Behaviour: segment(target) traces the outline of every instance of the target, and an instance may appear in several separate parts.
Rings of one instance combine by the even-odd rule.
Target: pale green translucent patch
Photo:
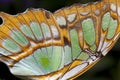
[[[109,12],[105,14],[104,15],[102,19],[102,26],[103,30],[106,30],[109,26],[111,17]]]
[[[26,36],[35,40],[34,36],[30,28],[26,25],[21,25],[20,30],[21,28],[21,30]]]
[[[95,44],[93,45],[89,48],[93,51],[95,51],[97,47],[96,46]]]
[[[6,50],[5,49],[0,47],[0,54],[2,54],[6,56],[9,55],[11,55],[11,53]]]
[[[89,57],[88,53],[86,52],[81,52],[81,53],[78,57],[77,59],[83,60],[87,60]]]
[[[34,52],[34,56],[40,67],[41,71],[45,74],[50,72],[51,70],[51,65],[49,64],[51,64],[50,60],[50,56],[49,58],[47,51],[46,52],[46,48],[41,48],[43,49],[39,49]],[[50,52],[49,54],[51,54]]]
[[[48,55],[48,57],[52,58],[53,54],[53,46],[48,46],[50,47],[46,47]]]
[[[72,58],[74,59],[80,54],[81,50],[80,46],[79,45],[78,34],[76,30],[74,29],[73,28],[70,32],[70,36],[72,48]]]
[[[37,75],[36,71],[33,70],[33,68],[35,68],[35,66],[34,67],[32,65],[34,65],[32,64],[32,65],[28,65],[27,63],[21,62],[22,61],[18,62],[11,68],[11,73],[13,73],[15,75],[27,76],[29,74],[29,75]],[[32,67],[33,67],[33,68]],[[23,79],[22,79],[23,80]],[[28,80],[28,79],[27,80]]]
[[[31,28],[34,34],[37,39],[38,40],[42,40],[43,36],[41,31],[39,23],[36,22],[32,22],[30,25]]]
[[[64,49],[64,64],[66,65],[70,63],[71,61],[72,63],[72,59],[71,48],[69,46],[65,46]]]
[[[51,66],[52,64],[51,68],[52,66],[52,71],[55,71],[64,66],[64,64],[62,60],[64,60],[64,57],[62,56],[64,56],[62,47],[58,46],[53,46],[53,55],[51,61]]]
[[[12,73],[14,73],[16,75],[21,75],[25,76],[30,75],[44,75],[44,73],[42,72],[40,67],[34,55],[35,54],[31,54],[30,56],[24,58],[15,64],[13,68],[12,66],[12,71],[11,69]]]
[[[90,18],[86,19],[82,22],[82,26],[85,42],[86,40],[87,44],[92,45],[95,43],[95,32],[93,20]]]
[[[31,54],[31,55],[21,60],[21,61],[25,63],[24,67],[28,67],[34,74],[35,72],[35,75],[44,75],[43,71],[41,70],[39,62],[37,61],[35,57],[36,55],[37,54]],[[38,49],[38,53],[39,55],[39,50]],[[29,74],[31,74],[30,72]],[[37,55],[37,56],[38,56],[38,55]]]
[[[116,34],[115,33],[117,26],[117,20],[113,20],[113,19],[110,14],[109,12],[107,13],[103,16],[102,23],[103,30],[109,29],[108,30],[107,39],[109,39],[114,38],[112,37]]]
[[[41,23],[41,27],[44,35],[45,37],[46,38],[51,37],[51,33],[48,25],[44,23]]]
[[[29,43],[27,39],[20,31],[14,30],[13,31],[11,37],[17,42],[21,45],[25,46]]]
[[[64,64],[64,55],[62,47],[58,46],[52,46],[48,47],[39,49],[34,52],[34,56],[36,61],[39,65],[40,71],[44,73],[45,74],[55,71],[56,71],[61,68],[63,68]]]
[[[50,63],[50,57],[47,55],[52,53],[48,53],[47,48],[41,48],[41,52],[43,56],[44,57],[40,57],[42,58],[40,59],[42,63],[41,64],[44,69],[45,73],[50,71],[50,65],[51,61]]]
[[[114,37],[112,36],[114,36],[118,25],[117,24],[117,20],[113,20],[111,17],[110,24],[108,30],[107,39],[110,39]]]
[[[5,39],[4,41],[3,39],[2,45],[3,47],[11,52],[16,53],[20,51],[21,51],[21,50],[20,46],[15,43],[15,42],[10,39]]]

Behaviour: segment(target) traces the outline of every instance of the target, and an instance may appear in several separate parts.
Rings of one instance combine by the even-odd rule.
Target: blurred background
[[[91,69],[75,80],[120,80],[120,40],[119,40],[112,50],[99,62]],[[12,15],[23,12],[28,8],[43,8],[52,12],[54,12],[59,9],[63,7],[69,6],[75,3],[81,3],[94,2],[99,0],[0,0],[0,11],[7,12],[5,13],[14,14]],[[2,19],[0,22],[2,23]],[[0,67],[1,69],[1,64]],[[1,76],[1,71],[0,74]]]

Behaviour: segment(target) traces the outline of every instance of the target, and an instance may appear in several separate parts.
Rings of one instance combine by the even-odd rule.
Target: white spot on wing
[[[117,11],[119,16],[120,18],[120,8],[119,6]]]
[[[90,57],[94,60],[96,60],[97,57],[96,56],[92,56]]]
[[[98,53],[101,49],[103,44],[104,36],[102,33],[100,41],[98,48],[97,52],[98,50]]]
[[[111,4],[110,7],[112,11],[116,11],[116,5],[115,4]]]
[[[67,21],[68,20],[70,22],[74,21],[76,17],[76,14],[72,14],[68,15]]]
[[[108,49],[105,49],[102,53],[103,57],[104,56],[108,53]]]
[[[50,39],[52,40],[48,40],[44,42],[44,44],[48,44],[52,42],[57,42],[57,40]]]
[[[104,11],[107,7],[107,4],[104,4],[103,9]]]
[[[38,45],[32,41],[30,41],[31,48],[32,47]]]
[[[89,11],[85,11],[87,12],[80,12],[81,15],[85,16],[89,14]]]
[[[101,47],[102,47],[102,43],[104,42],[100,41],[99,46],[97,51],[100,51]]]
[[[107,46],[109,42],[104,42],[104,43],[101,50],[102,52],[106,47],[107,49]]]
[[[90,58],[87,60],[89,63],[90,64],[94,61]]]
[[[85,63],[81,64],[75,67],[69,71],[60,79],[58,80],[67,80],[71,77],[77,74],[82,70],[88,65],[88,63]]]
[[[64,17],[63,16],[60,16],[56,17],[56,19],[57,23],[61,26],[66,26],[66,21]]]
[[[100,13],[100,10],[98,9],[93,12],[97,15],[101,14]]]
[[[59,37],[59,33],[57,29],[54,25],[49,26],[51,27],[52,33],[54,38],[55,38]]]
[[[114,41],[119,37],[120,33],[120,32],[114,37],[113,41]]]

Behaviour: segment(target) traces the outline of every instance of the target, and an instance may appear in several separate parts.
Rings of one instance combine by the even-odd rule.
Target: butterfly
[[[43,9],[28,9],[24,12],[16,15],[12,15],[2,12],[0,12],[0,16],[3,20],[3,22],[0,27],[0,61],[1,61],[8,65],[10,70],[14,75],[27,79],[38,80],[72,80],[81,75],[88,70],[93,66],[103,57],[109,52],[114,45],[118,39],[120,35],[120,2],[117,0],[103,0],[101,1],[88,4],[75,4],[69,7],[66,7],[56,11],[56,12],[52,13]]]

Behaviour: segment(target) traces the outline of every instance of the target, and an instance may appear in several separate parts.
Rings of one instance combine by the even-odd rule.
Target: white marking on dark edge
[[[100,13],[100,10],[98,9],[93,12],[97,15],[101,14]]]
[[[85,11],[87,12],[80,12],[81,15],[85,16],[89,14],[89,11]]]
[[[73,22],[75,20],[76,16],[76,14],[69,14],[67,19],[69,22]]]
[[[120,18],[120,8],[119,6],[117,11],[119,16]]]
[[[75,67],[69,71],[60,79],[58,80],[67,80],[71,77],[72,77],[77,74],[82,70],[88,65],[87,61],[86,63],[81,64]]]
[[[115,4],[111,4],[110,7],[112,11],[116,11],[116,5]]]
[[[64,17],[63,16],[60,16],[56,17],[56,19],[57,23],[61,26],[66,26],[66,21]]]

